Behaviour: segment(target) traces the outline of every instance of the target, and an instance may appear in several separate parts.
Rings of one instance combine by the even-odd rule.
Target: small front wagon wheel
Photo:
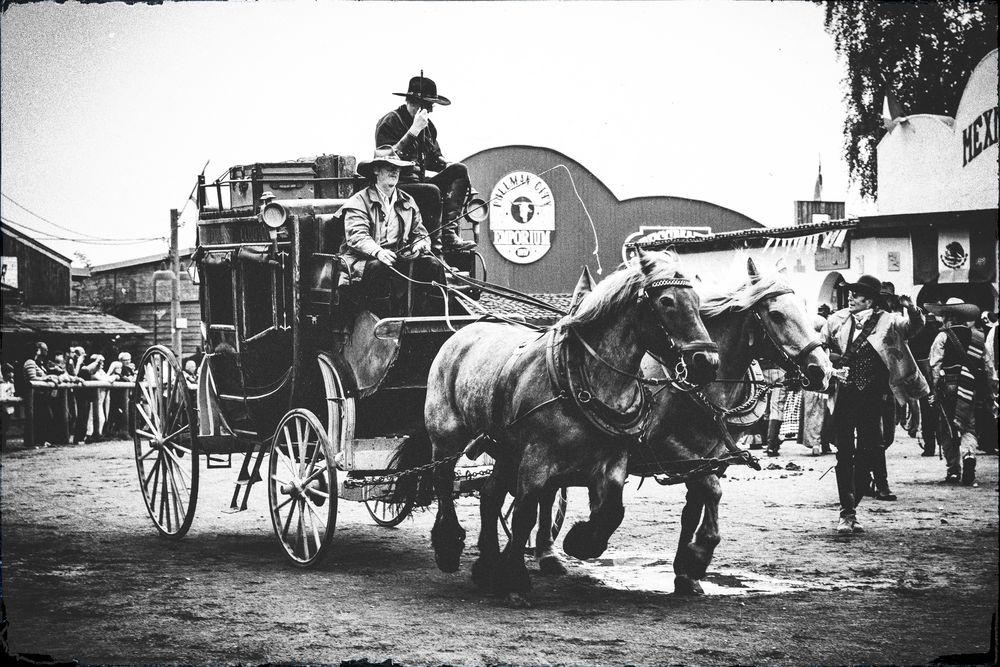
[[[393,527],[397,526],[401,523],[411,514],[415,504],[415,499],[411,496],[399,502],[393,502],[377,499],[371,499],[363,501],[370,515],[377,525],[384,527]]]
[[[194,411],[191,395],[176,357],[170,350],[161,345],[147,349],[140,362],[130,400],[130,417],[139,482],[147,510],[157,530],[166,537],[179,539],[189,530],[196,510],[199,476],[199,459],[193,437]]]
[[[325,556],[335,530],[337,507],[337,490],[336,469],[325,430],[315,415],[306,409],[294,409],[285,415],[277,427],[270,451],[268,479],[268,496],[273,527],[286,556],[294,564],[301,567],[313,567]]]

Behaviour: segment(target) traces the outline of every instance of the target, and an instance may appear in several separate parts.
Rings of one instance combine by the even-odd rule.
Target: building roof
[[[54,250],[50,247],[32,238],[26,234],[5,223],[0,222],[0,228],[3,234],[14,238],[37,251],[63,264],[70,265],[72,261],[71,259]]]
[[[958,226],[996,228],[998,213],[996,209],[971,210],[868,216],[788,226],[748,229],[712,234],[696,237],[688,237],[633,243],[627,245],[647,250],[662,250],[673,245],[679,252],[695,252],[735,247],[740,244],[747,246],[760,246],[776,239],[787,239],[814,235],[841,230],[849,230],[852,237],[899,235],[908,236],[914,229]]]
[[[146,264],[166,261],[169,257],[169,251],[164,251],[163,253],[98,265],[90,267],[89,277],[102,272]],[[183,248],[179,250],[179,258],[185,258],[193,254],[194,248]]]
[[[41,305],[26,306],[5,304],[3,308],[1,333],[6,334],[56,334],[82,336],[105,335],[131,335],[148,333],[145,329],[110,315],[105,314],[96,309],[78,306],[63,306]]]

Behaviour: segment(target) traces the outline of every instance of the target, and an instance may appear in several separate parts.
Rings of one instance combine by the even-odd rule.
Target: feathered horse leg
[[[563,575],[567,573],[567,569],[559,556],[553,548],[552,527],[552,510],[558,489],[552,488],[544,490],[540,498],[538,524],[536,535],[535,556],[539,564],[540,571],[544,574],[553,575]]]
[[[500,552],[498,536],[498,519],[502,509],[502,503],[509,489],[512,489],[511,481],[512,473],[510,464],[506,456],[496,460],[492,473],[480,492],[480,514],[481,526],[478,542],[479,556],[472,566],[472,577],[474,582],[480,589],[495,592],[498,586],[497,577],[500,558]]]
[[[606,475],[595,480],[590,488],[591,506],[591,514],[587,521],[577,522],[567,533],[563,542],[563,550],[569,555],[579,559],[587,559],[599,557],[607,548],[609,539],[624,518],[624,508],[622,498],[622,492],[626,477],[627,453],[623,451],[619,454],[617,459],[608,463]]]
[[[722,493],[718,478],[713,474],[687,481],[688,492],[681,518],[681,531],[678,550],[674,560],[675,582],[675,592],[680,595],[699,595],[704,592],[698,580],[704,577],[720,538],[718,527],[718,508]]]

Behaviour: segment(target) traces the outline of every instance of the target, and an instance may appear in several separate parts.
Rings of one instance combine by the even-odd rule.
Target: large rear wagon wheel
[[[294,409],[285,415],[277,427],[269,456],[268,495],[273,528],[286,556],[296,566],[306,568],[318,564],[326,554],[335,530],[337,509],[337,491],[336,468],[324,427],[313,413],[305,409]]]
[[[158,531],[166,537],[180,539],[189,529],[196,511],[199,477],[199,458],[194,444],[193,425],[195,421],[191,393],[187,386],[179,363],[172,351],[162,346],[153,346],[145,352],[140,362],[130,400],[131,421],[135,456],[140,487],[148,513]]]
[[[554,543],[564,523],[567,506],[567,488],[563,487],[558,490],[552,509],[551,542]],[[514,504],[513,498],[508,496],[509,502],[501,509],[500,524],[509,541],[511,535],[510,524]],[[524,550],[528,555],[533,554],[536,542],[536,533],[537,529],[533,529]]]

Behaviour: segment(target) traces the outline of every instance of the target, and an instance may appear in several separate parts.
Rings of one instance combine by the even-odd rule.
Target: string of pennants
[[[786,252],[793,250],[808,252],[814,252],[819,248],[825,249],[842,248],[847,237],[848,229],[837,229],[813,234],[790,237],[769,237],[765,244],[764,249],[774,251],[782,250]]]

